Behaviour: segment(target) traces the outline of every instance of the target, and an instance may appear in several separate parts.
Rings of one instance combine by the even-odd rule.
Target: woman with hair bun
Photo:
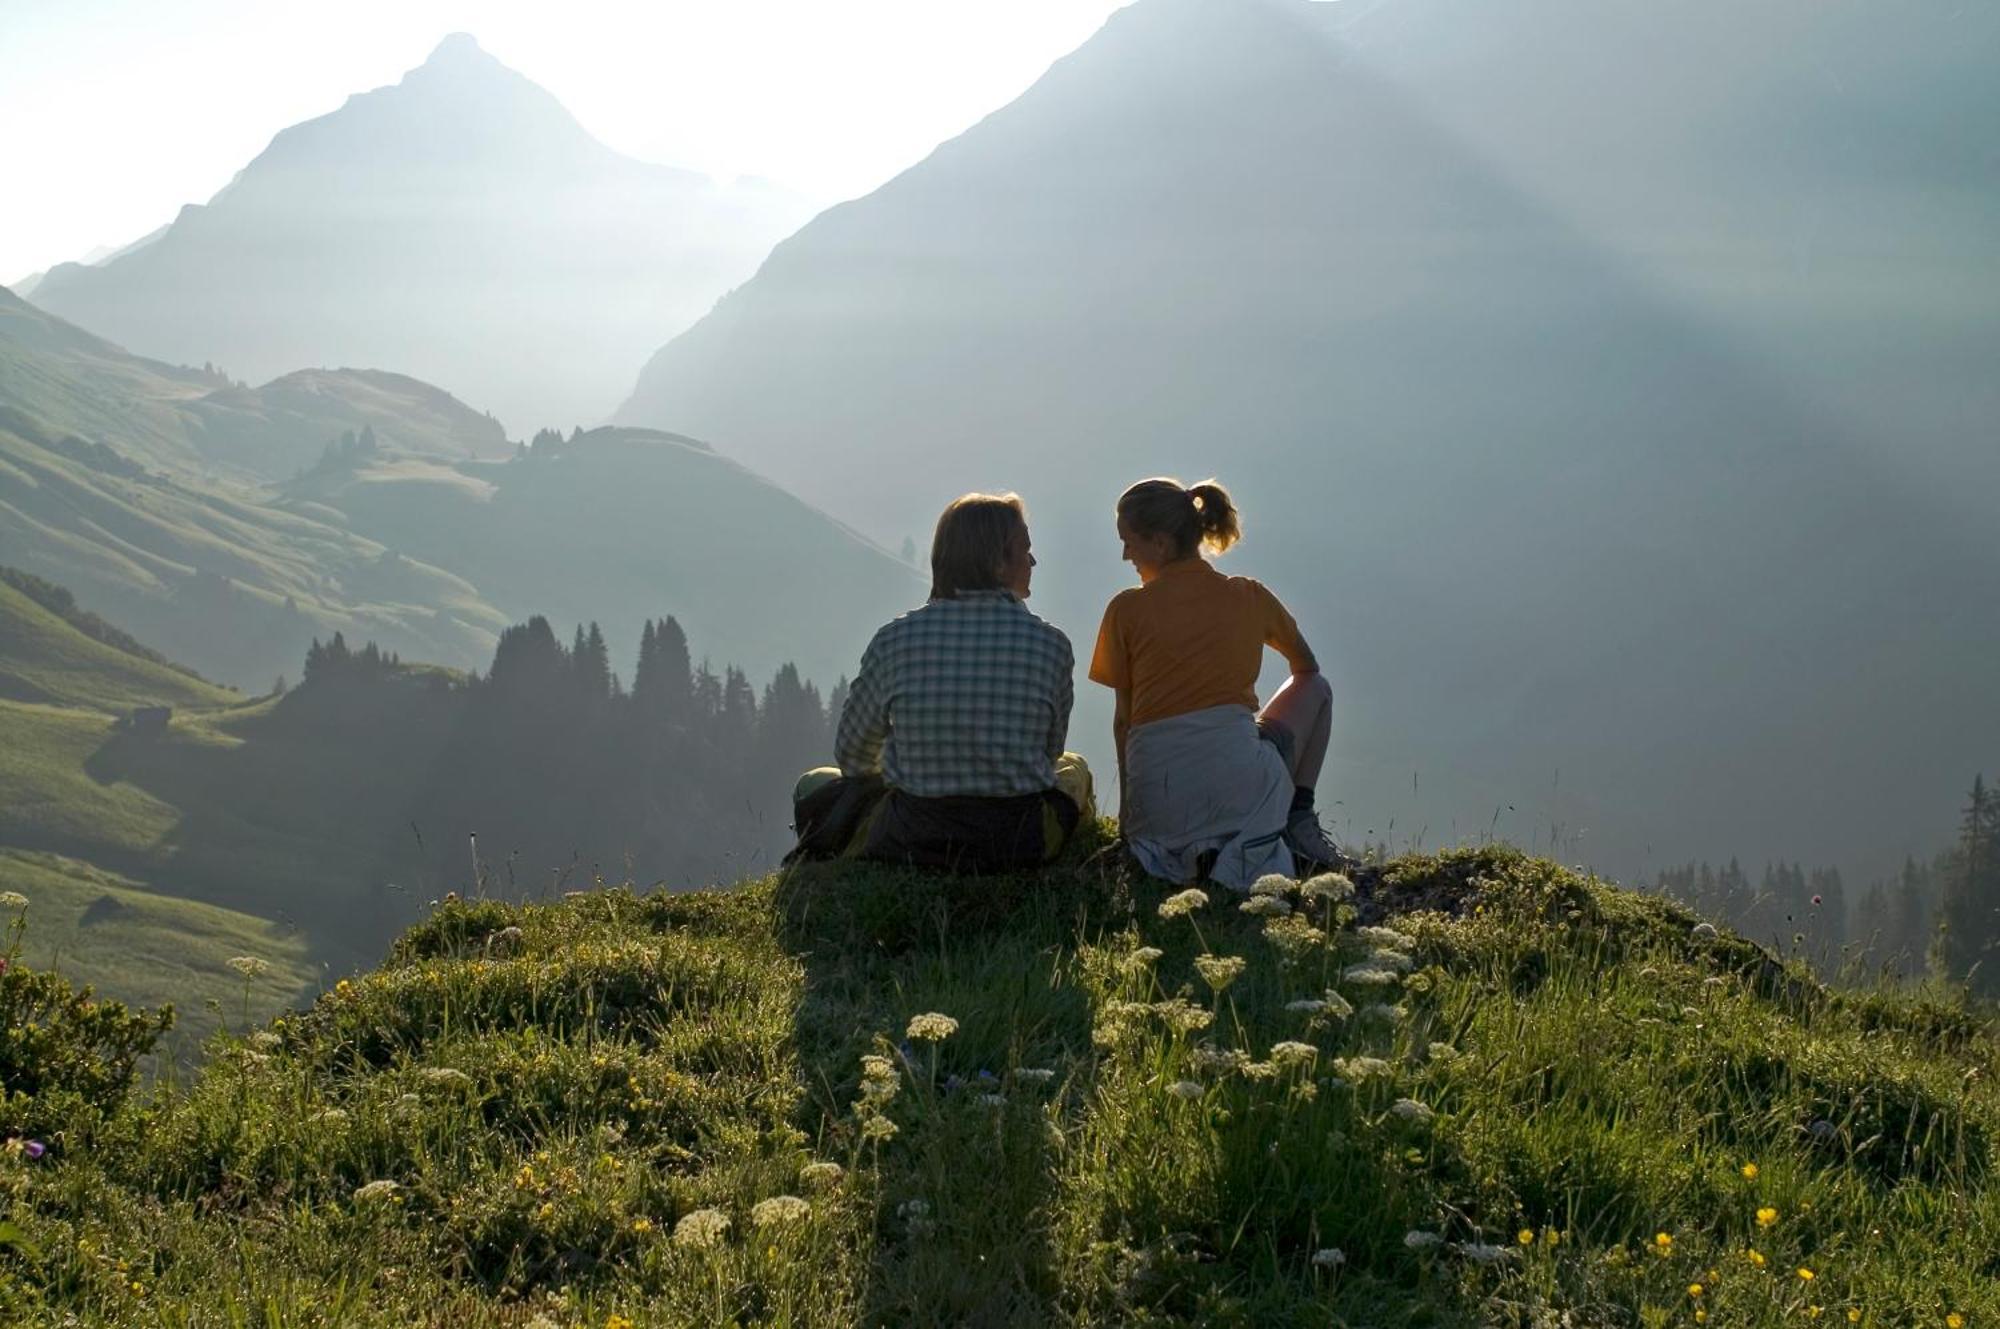
[[[1243,890],[1261,875],[1340,863],[1342,856],[1319,825],[1313,797],[1330,734],[1331,690],[1293,617],[1267,588],[1251,578],[1224,576],[1202,554],[1222,554],[1242,536],[1239,514],[1226,491],[1212,480],[1190,487],[1164,477],[1136,483],[1118,499],[1117,531],[1142,584],[1117,594],[1105,610],[1089,677],[1116,690],[1114,736],[1119,759],[1122,827],[1130,849],[1149,872],[1177,883],[1206,878]],[[1255,689],[1267,645],[1283,654],[1292,675],[1260,711]]]

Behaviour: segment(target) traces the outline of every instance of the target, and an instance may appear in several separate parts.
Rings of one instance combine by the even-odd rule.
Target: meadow
[[[1360,879],[1267,880],[1253,897],[1165,887],[1130,870],[1105,824],[1047,872],[972,881],[862,865],[811,866],[704,893],[585,892],[549,904],[450,899],[400,939],[385,965],[264,1026],[222,1033],[191,1080],[113,1093],[100,1083],[118,1056],[47,1055],[52,1072],[6,1102],[4,1305],[12,1322],[123,1325],[936,1325],[1985,1324],[2000,1316],[2000,1198],[1992,1179],[2000,1117],[1992,1028],[1945,993],[1839,992],[1680,908],[1499,847],[1401,858]],[[147,1033],[97,1012],[95,1026],[49,1019],[31,1037],[124,1046]],[[44,979],[17,965],[3,975],[11,1065],[24,1045],[22,992]]]

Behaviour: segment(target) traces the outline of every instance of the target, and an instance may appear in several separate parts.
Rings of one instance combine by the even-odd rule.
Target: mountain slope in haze
[[[1244,507],[1249,540],[1224,566],[1265,579],[1293,606],[1335,679],[1342,706],[1322,802],[1342,834],[1448,839],[1493,827],[1617,867],[1641,865],[1656,844],[1777,855],[1799,844],[1865,871],[1921,842],[2000,729],[1990,672],[2000,621],[1965,610],[2000,580],[2000,561],[1974,497],[2000,484],[2000,461],[1966,429],[1929,429],[1919,458],[1841,404],[1856,391],[1854,347],[1894,342],[1906,311],[1848,280],[1843,298],[1749,326],[1685,296],[1619,232],[1602,241],[1342,37],[1346,7],[1293,0],[1140,0],[1020,98],[869,197],[829,210],[775,250],[758,275],[655,357],[618,419],[691,432],[881,537],[924,527],[946,500],[971,487],[1019,489],[1029,501],[1042,563],[1036,607],[1088,642],[1105,599],[1123,584],[1109,512],[1122,487],[1149,474],[1220,475]],[[1578,61],[1599,97],[1634,105],[1656,96],[1643,51],[1559,45],[1536,59]],[[1995,390],[1966,348],[1941,362],[1961,426]],[[1657,12],[1725,41],[1740,7],[1698,3]],[[1890,62],[1866,94],[1893,106],[1921,106],[1935,89],[1896,82],[1907,62]],[[1698,193],[1683,148],[1651,160],[1643,137],[1621,149]],[[1962,35],[1926,7],[1899,44]],[[1786,4],[1782,16],[1808,33],[1837,6]],[[1772,325],[1822,339],[1776,355],[1765,342]],[[1086,745],[1108,709],[1093,696],[1078,713]],[[1551,0],[1537,12],[1580,15],[1591,4]],[[1479,54],[1496,79],[1511,47]],[[1968,326],[1991,338],[1991,305]],[[1501,9],[1480,30],[1505,36]]]
[[[35,302],[149,356],[222,365],[234,377],[260,381],[303,366],[353,365],[407,372],[497,415],[518,432],[594,420],[629,386],[631,374],[659,342],[700,315],[808,213],[798,198],[753,180],[722,188],[704,177],[623,158],[592,139],[548,93],[500,64],[459,33],[396,85],[353,96],[336,112],[286,129],[208,205],[188,207],[158,239],[97,266],[62,265],[37,284]]]
[[[852,671],[874,627],[921,601],[925,585],[913,569],[807,504],[694,439],[652,430],[606,427],[561,439],[550,435],[506,465],[432,463],[396,458],[314,471],[284,488],[288,500],[302,511],[338,510],[350,530],[468,579],[512,615],[545,614],[558,623],[598,621],[613,634],[670,611],[702,648],[762,676],[788,662],[824,684]],[[613,647],[622,655],[635,645],[614,636]]]
[[[384,650],[461,669],[483,668],[507,619],[541,614],[625,633],[662,614],[677,614],[703,647],[764,677],[787,661],[828,682],[852,670],[873,626],[921,599],[922,583],[910,568],[818,511],[695,441],[648,431],[602,430],[565,440],[550,430],[517,461],[498,423],[425,382],[381,370],[297,371],[254,389],[142,359],[0,291],[0,558],[76,592],[208,676],[260,692],[279,674],[294,676],[312,636],[376,640]]]
[[[233,382],[210,367],[199,371],[137,356],[0,288],[0,406],[28,412],[49,426],[112,446],[127,457],[158,469],[209,474],[252,481],[289,478],[318,459],[327,442],[370,426],[383,442],[407,451],[449,458],[502,457],[512,450],[499,423],[427,383],[385,370],[297,370],[256,388]]]
[[[284,510],[264,495],[193,475],[149,471],[113,446],[53,430],[33,416],[0,403],[0,561],[69,588],[129,630],[209,677],[260,692],[278,675],[295,674],[310,639],[340,631],[414,657],[469,661],[489,651],[505,619],[470,583],[346,530],[338,513]]]
[[[77,609],[66,590],[0,566],[0,696],[19,701],[85,706],[107,712],[145,705],[227,705],[237,700],[237,695],[208,684]]]

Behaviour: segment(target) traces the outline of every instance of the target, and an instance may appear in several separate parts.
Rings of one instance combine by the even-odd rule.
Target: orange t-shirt
[[[1296,670],[1310,659],[1293,617],[1267,588],[1251,578],[1223,576],[1200,556],[1167,564],[1150,583],[1118,593],[1106,608],[1088,675],[1095,682],[1131,692],[1130,723],[1134,726],[1219,705],[1239,704],[1255,710],[1259,703],[1256,691],[1264,646],[1276,648]]]

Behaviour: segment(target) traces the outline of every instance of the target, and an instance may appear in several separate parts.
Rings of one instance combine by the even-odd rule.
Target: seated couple
[[[933,538],[931,599],[880,629],[867,648],[837,726],[835,766],[808,772],[795,789],[796,857],[851,857],[966,870],[1011,870],[1051,861],[1095,805],[1091,772],[1065,745],[1073,698],[1073,653],[1066,635],[1025,608],[1035,563],[1023,506],[1016,496],[967,495],[945,509]],[[1264,873],[1293,874],[1341,858],[1318,824],[1312,793],[1329,743],[1331,694],[1291,615],[1260,582],[1219,574],[1202,554],[1223,552],[1240,537],[1238,513],[1221,486],[1154,479],[1132,486],[1117,504],[1117,532],[1142,584],[1116,595],[1105,612],[1090,668],[1091,679],[1114,689],[1123,836],[1145,870],[1176,883],[1208,879],[1242,890]],[[1260,712],[1255,687],[1266,645],[1284,654],[1293,674]]]

